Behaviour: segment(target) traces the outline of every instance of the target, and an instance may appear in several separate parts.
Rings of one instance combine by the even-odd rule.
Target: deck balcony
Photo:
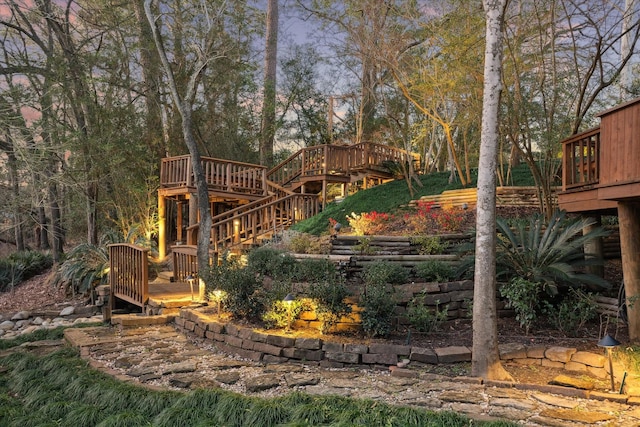
[[[558,197],[560,207],[570,212],[615,213],[618,201],[640,200],[640,98],[606,111],[600,114],[601,126],[570,137],[563,141],[563,185]]]

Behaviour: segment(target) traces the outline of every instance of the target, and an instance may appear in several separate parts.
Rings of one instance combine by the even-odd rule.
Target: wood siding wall
[[[635,101],[601,114],[601,133],[600,174],[599,185],[604,186],[640,181],[640,101]]]

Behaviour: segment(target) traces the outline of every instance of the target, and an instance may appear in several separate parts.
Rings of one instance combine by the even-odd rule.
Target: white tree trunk
[[[502,64],[502,28],[507,0],[484,0],[483,4],[486,15],[486,38],[484,78],[483,107],[478,179],[478,188],[475,260],[475,274],[473,308],[473,330],[472,375],[487,379],[506,380],[512,378],[501,366],[498,349],[496,295],[496,179],[498,145],[498,117],[500,100]]]

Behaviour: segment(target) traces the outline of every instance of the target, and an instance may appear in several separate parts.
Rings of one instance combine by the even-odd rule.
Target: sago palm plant
[[[556,295],[560,286],[586,286],[598,288],[607,288],[611,285],[602,278],[584,271],[584,266],[601,264],[602,260],[594,254],[583,253],[584,245],[593,239],[603,237],[609,233],[601,227],[592,228],[588,233],[583,234],[584,229],[594,224],[594,219],[582,217],[568,218],[565,211],[557,210],[547,224],[541,216],[533,216],[527,224],[521,222],[512,229],[503,218],[497,220],[498,235],[497,246],[497,265],[498,277],[508,280],[514,277],[519,277],[532,282],[541,284],[550,295]]]

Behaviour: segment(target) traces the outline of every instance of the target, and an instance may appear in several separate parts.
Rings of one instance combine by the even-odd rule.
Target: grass
[[[516,424],[500,422],[480,423],[450,412],[436,412],[415,408],[398,407],[374,401],[333,396],[310,396],[296,391],[279,398],[265,399],[245,396],[218,389],[201,389],[188,392],[150,390],[133,384],[123,383],[89,367],[86,361],[82,360],[75,349],[66,348],[44,356],[27,353],[16,353],[0,358],[0,364],[4,369],[0,376],[0,425],[9,427],[48,426],[155,426],[163,427],[184,426],[318,426],[362,426],[377,425],[400,426],[468,426],[472,425],[511,426]]]
[[[332,218],[347,226],[346,216],[352,213],[372,212],[387,213],[395,212],[412,200],[416,200],[423,196],[439,194],[447,190],[453,190],[462,188],[459,182],[449,183],[450,175],[447,171],[418,176],[423,186],[413,185],[415,193],[411,196],[406,181],[401,179],[358,192],[345,198],[341,203],[329,203],[322,212],[293,226],[292,230],[318,235],[325,233],[329,230],[329,219]],[[512,185],[519,186],[534,186],[534,181],[527,165],[520,165],[512,170]],[[477,171],[473,170],[472,175],[473,180],[467,187],[472,188],[476,185]]]

